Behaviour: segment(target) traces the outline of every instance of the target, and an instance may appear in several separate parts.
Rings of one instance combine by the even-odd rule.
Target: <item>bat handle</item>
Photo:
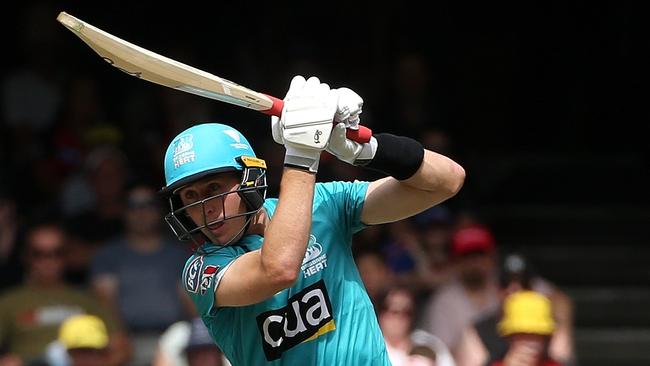
[[[364,143],[369,142],[372,135],[372,130],[364,126],[359,126],[359,129],[357,130],[348,129],[346,133],[347,138],[360,143]],[[281,116],[284,104],[284,101],[278,98],[269,95],[263,94],[266,96],[273,102],[272,107],[269,109],[261,111],[263,113],[279,117]]]

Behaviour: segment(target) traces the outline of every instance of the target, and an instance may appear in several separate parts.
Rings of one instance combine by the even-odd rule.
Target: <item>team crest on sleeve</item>
[[[202,272],[200,284],[200,295],[204,295],[211,285],[213,281],[215,276],[219,269],[219,266],[207,265]]]
[[[188,264],[183,275],[183,281],[187,291],[193,293],[197,293],[199,289],[199,285],[200,281],[201,271],[203,264],[203,256],[197,256]]]

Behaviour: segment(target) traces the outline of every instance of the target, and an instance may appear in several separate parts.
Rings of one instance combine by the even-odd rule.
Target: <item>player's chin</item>
[[[237,235],[237,231],[235,227],[226,223],[219,223],[221,224],[211,225],[206,229],[209,233],[209,237],[217,244],[222,244],[231,243],[237,239],[233,239],[233,236]]]
[[[208,226],[208,229],[213,235],[218,236],[222,235],[227,229],[227,228],[224,221],[222,221]]]

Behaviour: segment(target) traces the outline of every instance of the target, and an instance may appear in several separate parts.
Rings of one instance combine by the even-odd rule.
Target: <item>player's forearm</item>
[[[465,173],[462,167],[447,157],[424,149],[418,167],[401,180],[394,177],[387,177],[370,183],[367,192],[361,219],[365,224],[378,224],[400,220],[418,213],[452,197],[461,189],[464,181]]]
[[[424,149],[421,143],[409,137],[394,135],[389,133],[375,134],[374,141],[368,143],[374,146],[374,153],[369,161],[360,165],[373,170],[380,171],[392,177],[401,184],[420,191],[429,192],[435,192],[436,198],[443,197],[451,197],[459,191],[463,183],[465,175],[464,169],[452,160],[443,155]]]
[[[401,183],[423,191],[431,192],[439,199],[441,195],[449,198],[456,194],[461,188],[464,182],[465,176],[465,171],[462,166],[445,156],[425,149],[423,159],[420,168],[408,179],[401,181]]]
[[[263,267],[270,277],[280,282],[292,284],[298,276],[300,265],[304,256],[310,233],[315,179],[315,175],[301,170],[290,168],[285,168],[282,177],[278,205],[271,221],[265,232],[265,238],[261,258]]]

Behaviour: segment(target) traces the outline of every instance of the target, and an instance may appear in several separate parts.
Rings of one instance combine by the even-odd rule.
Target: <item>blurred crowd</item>
[[[162,156],[170,138],[191,124],[218,119],[209,103],[183,93],[152,86],[143,93],[141,85],[104,99],[102,81],[83,73],[67,73],[55,60],[58,35],[50,8],[34,7],[23,17],[41,31],[24,33],[20,41],[24,62],[1,75],[0,157],[4,164],[0,189],[0,366],[48,365],[53,366],[109,365],[116,366],[227,365],[180,286],[180,272],[192,249],[174,238],[161,220],[166,208],[156,195],[163,182]],[[462,197],[446,205],[437,206],[408,220],[366,229],[355,237],[354,251],[359,270],[374,305],[393,365],[479,366],[484,365],[577,365],[573,339],[573,309],[571,299],[521,253],[503,251],[487,222],[462,210]],[[390,113],[363,112],[375,129],[405,134],[419,139],[426,147],[453,157],[457,153],[443,123],[433,124],[428,120],[440,115],[432,95],[432,78],[424,56],[408,53],[393,64],[390,92]],[[265,128],[244,128],[259,155],[269,163],[270,196],[276,195],[283,151],[271,141]],[[371,179],[375,176],[324,156],[318,180]],[[106,104],[117,97],[118,106]]]
[[[0,200],[3,249],[2,288],[0,295],[0,364],[9,366],[124,365],[134,366],[201,365],[228,365],[227,361],[215,346],[180,286],[180,273],[191,248],[170,238],[167,228],[161,225],[162,208],[151,187],[137,183],[126,190],[123,211],[113,234],[92,244],[81,240],[59,220],[37,221],[21,230],[15,204],[9,195]],[[353,249],[360,274],[374,304],[392,364],[399,365],[481,366],[486,365],[577,365],[573,339],[573,309],[571,299],[557,286],[545,279],[542,273],[522,253],[501,251],[493,233],[487,225],[468,215],[455,215],[445,205],[438,205],[410,219],[386,225],[372,226],[356,235]]]

